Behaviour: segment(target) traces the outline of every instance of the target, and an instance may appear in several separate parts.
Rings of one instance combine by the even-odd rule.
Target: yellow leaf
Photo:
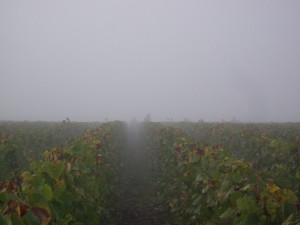
[[[32,177],[31,176],[30,172],[26,171],[21,174],[23,175],[21,175],[24,181],[28,180]]]
[[[273,194],[274,193],[279,190],[281,189],[276,185],[274,184],[267,184],[267,188],[268,192]]]

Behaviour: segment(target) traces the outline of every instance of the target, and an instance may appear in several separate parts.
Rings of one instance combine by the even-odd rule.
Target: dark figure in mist
[[[139,135],[139,124],[135,118],[130,122],[128,129],[128,153],[131,153],[131,157],[135,157],[136,155],[139,151],[140,146]]]

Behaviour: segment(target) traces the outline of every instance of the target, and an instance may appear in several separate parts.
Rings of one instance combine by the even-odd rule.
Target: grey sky
[[[110,119],[128,120],[134,117],[141,119],[149,112],[154,120],[163,120],[168,116],[180,121],[186,117],[196,121],[200,119],[211,121],[224,119],[231,120],[233,116],[243,121],[300,121],[300,0],[236,0],[232,1],[196,0],[113,0],[99,1],[61,0],[42,1],[0,0],[0,120],[61,120],[68,116],[71,120],[88,121]]]

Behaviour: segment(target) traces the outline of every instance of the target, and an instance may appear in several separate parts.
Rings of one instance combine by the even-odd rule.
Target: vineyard
[[[66,122],[62,123],[26,122],[22,123],[0,122],[0,225],[118,225],[212,225],[216,224],[273,225],[300,225],[300,124],[253,124],[231,123],[162,123],[146,122],[129,125],[123,122],[116,121],[100,124]]]

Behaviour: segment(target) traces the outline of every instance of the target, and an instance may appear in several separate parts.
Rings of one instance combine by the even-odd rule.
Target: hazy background
[[[128,120],[134,117],[141,121],[148,112],[154,121],[164,120],[168,117],[178,120],[188,118],[193,121],[201,119],[208,121],[230,120],[234,117],[242,121],[269,122],[300,121],[300,0],[236,0],[232,1],[170,0],[53,0],[49,1],[27,0],[0,0],[0,120],[62,120],[66,117],[79,121],[102,121],[106,118]]]

